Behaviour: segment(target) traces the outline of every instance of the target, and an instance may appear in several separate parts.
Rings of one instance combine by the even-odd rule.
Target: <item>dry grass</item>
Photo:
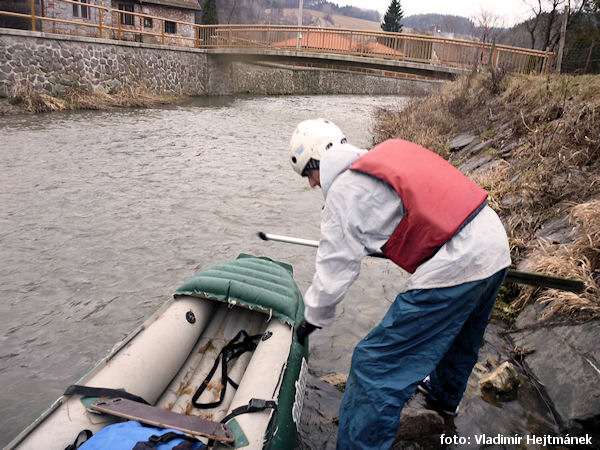
[[[152,94],[142,88],[134,89],[121,89],[113,93],[92,92],[72,87],[68,88],[63,95],[59,98],[40,93],[35,90],[31,83],[25,82],[13,89],[9,98],[10,104],[19,106],[24,112],[35,113],[68,110],[108,110],[118,108],[141,107],[149,107],[173,102],[176,97]]]
[[[595,200],[575,206],[571,211],[570,218],[576,227],[578,238],[572,243],[568,245],[551,243],[541,240],[533,255],[527,260],[531,270],[549,272],[561,277],[585,280],[586,290],[580,294],[565,292],[553,289],[540,290],[529,287],[522,289],[520,294],[513,304],[520,308],[534,299],[541,303],[548,304],[541,319],[550,319],[558,315],[570,317],[577,320],[585,320],[595,318],[600,318],[600,289],[599,285],[600,271],[600,200]]]
[[[26,111],[33,113],[37,113],[55,111],[66,109],[66,103],[59,99],[43,94],[38,93],[33,87],[31,83],[27,82],[14,87],[9,98],[9,102],[13,105],[18,105]]]
[[[490,193],[489,203],[499,214],[507,230],[514,264],[527,258],[533,270],[552,275],[586,280],[588,288],[581,296],[559,291],[523,288],[514,306],[521,307],[532,301],[547,303],[546,317],[561,315],[582,319],[600,316],[598,281],[600,202],[600,104],[600,76],[529,76],[509,77],[499,72],[489,74],[470,75],[446,85],[442,91],[415,101],[403,111],[379,111],[375,135],[375,142],[390,138],[407,139],[431,149],[459,166],[473,156],[449,152],[449,141],[462,132],[472,132],[490,143],[489,150],[500,163],[489,170],[469,173],[472,178]],[[537,236],[543,225],[552,219],[569,215],[579,232],[574,242],[557,244],[540,241]]]

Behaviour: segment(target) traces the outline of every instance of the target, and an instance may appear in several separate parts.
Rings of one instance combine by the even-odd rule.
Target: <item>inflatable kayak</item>
[[[304,307],[301,294],[294,280],[291,266],[265,258],[241,254],[236,260],[217,265],[201,272],[182,285],[164,305],[113,349],[86,374],[8,445],[7,449],[62,449],[79,447],[78,436],[84,436],[82,448],[117,427],[134,423],[171,429],[199,440],[210,448],[289,449],[294,447],[305,389],[307,366],[307,346],[300,345],[293,331],[302,320]]]

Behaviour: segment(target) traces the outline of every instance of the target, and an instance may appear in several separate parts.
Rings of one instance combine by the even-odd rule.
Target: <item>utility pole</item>
[[[298,24],[298,28],[299,28],[298,32],[297,43],[297,49],[300,49],[301,45],[302,35],[300,28],[302,27],[303,4],[303,0],[299,0]]]
[[[569,7],[567,4],[564,9],[562,26],[561,27],[561,33],[559,43],[559,47],[558,51],[556,71],[559,73],[561,73],[564,48],[566,36],[566,31],[569,12]]]

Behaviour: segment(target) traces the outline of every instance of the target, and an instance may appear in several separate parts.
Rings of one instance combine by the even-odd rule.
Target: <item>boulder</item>
[[[510,399],[515,398],[518,387],[522,384],[516,368],[508,361],[501,364],[479,380],[479,385],[484,395],[493,395],[499,399]]]
[[[473,171],[479,168],[493,160],[493,156],[488,154],[484,154],[476,157],[471,158],[463,164],[458,167],[458,170],[465,174]]]
[[[515,347],[526,348],[535,348],[535,352],[525,358],[524,363],[543,388],[551,402],[558,420],[565,432],[573,434],[593,433],[595,442],[600,441],[600,345],[600,320],[574,325],[541,326],[537,321],[542,311],[536,305],[529,305],[520,315],[515,324],[515,330],[510,334]]]
[[[298,440],[294,450],[309,450],[317,448],[325,450],[335,450],[336,446],[338,424],[339,420],[339,409],[343,393],[330,384],[314,376],[309,374],[307,378],[306,395],[304,401],[301,420],[299,424]]]
[[[478,141],[474,141],[464,149],[466,154],[470,155],[468,156],[473,156],[483,152],[491,147],[492,147],[492,141],[484,141],[480,142]]]
[[[436,444],[440,443],[439,437],[442,433],[447,432],[444,420],[437,412],[426,409],[418,409],[405,407],[402,412],[400,425],[396,437],[396,439],[391,448],[393,450],[406,450],[415,448],[422,448],[429,443]]]
[[[472,133],[463,133],[453,138],[450,144],[449,148],[450,152],[456,152],[466,147],[478,138]]]
[[[335,373],[330,373],[330,374],[320,377],[321,380],[326,382],[333,386],[341,392],[344,392],[348,376],[347,374]]]

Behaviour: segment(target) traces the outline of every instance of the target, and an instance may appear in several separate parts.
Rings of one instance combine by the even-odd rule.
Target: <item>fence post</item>
[[[121,40],[121,13],[119,10],[117,15],[118,23],[118,40]]]
[[[30,0],[31,14],[31,27],[32,31],[36,31],[35,18],[35,7],[34,0]]]
[[[99,17],[99,38],[102,39],[103,37],[103,28],[102,30],[103,22],[103,10],[101,7],[98,11]]]
[[[549,57],[549,47],[546,47],[542,63],[542,68],[541,66],[540,74],[542,74],[546,73],[548,67]]]
[[[589,51],[585,67],[584,72],[586,75],[590,64],[592,54],[595,43],[595,42],[596,41],[592,40]]]
[[[493,69],[495,69],[494,59],[493,57],[496,50],[496,39],[494,36],[487,65]]]

